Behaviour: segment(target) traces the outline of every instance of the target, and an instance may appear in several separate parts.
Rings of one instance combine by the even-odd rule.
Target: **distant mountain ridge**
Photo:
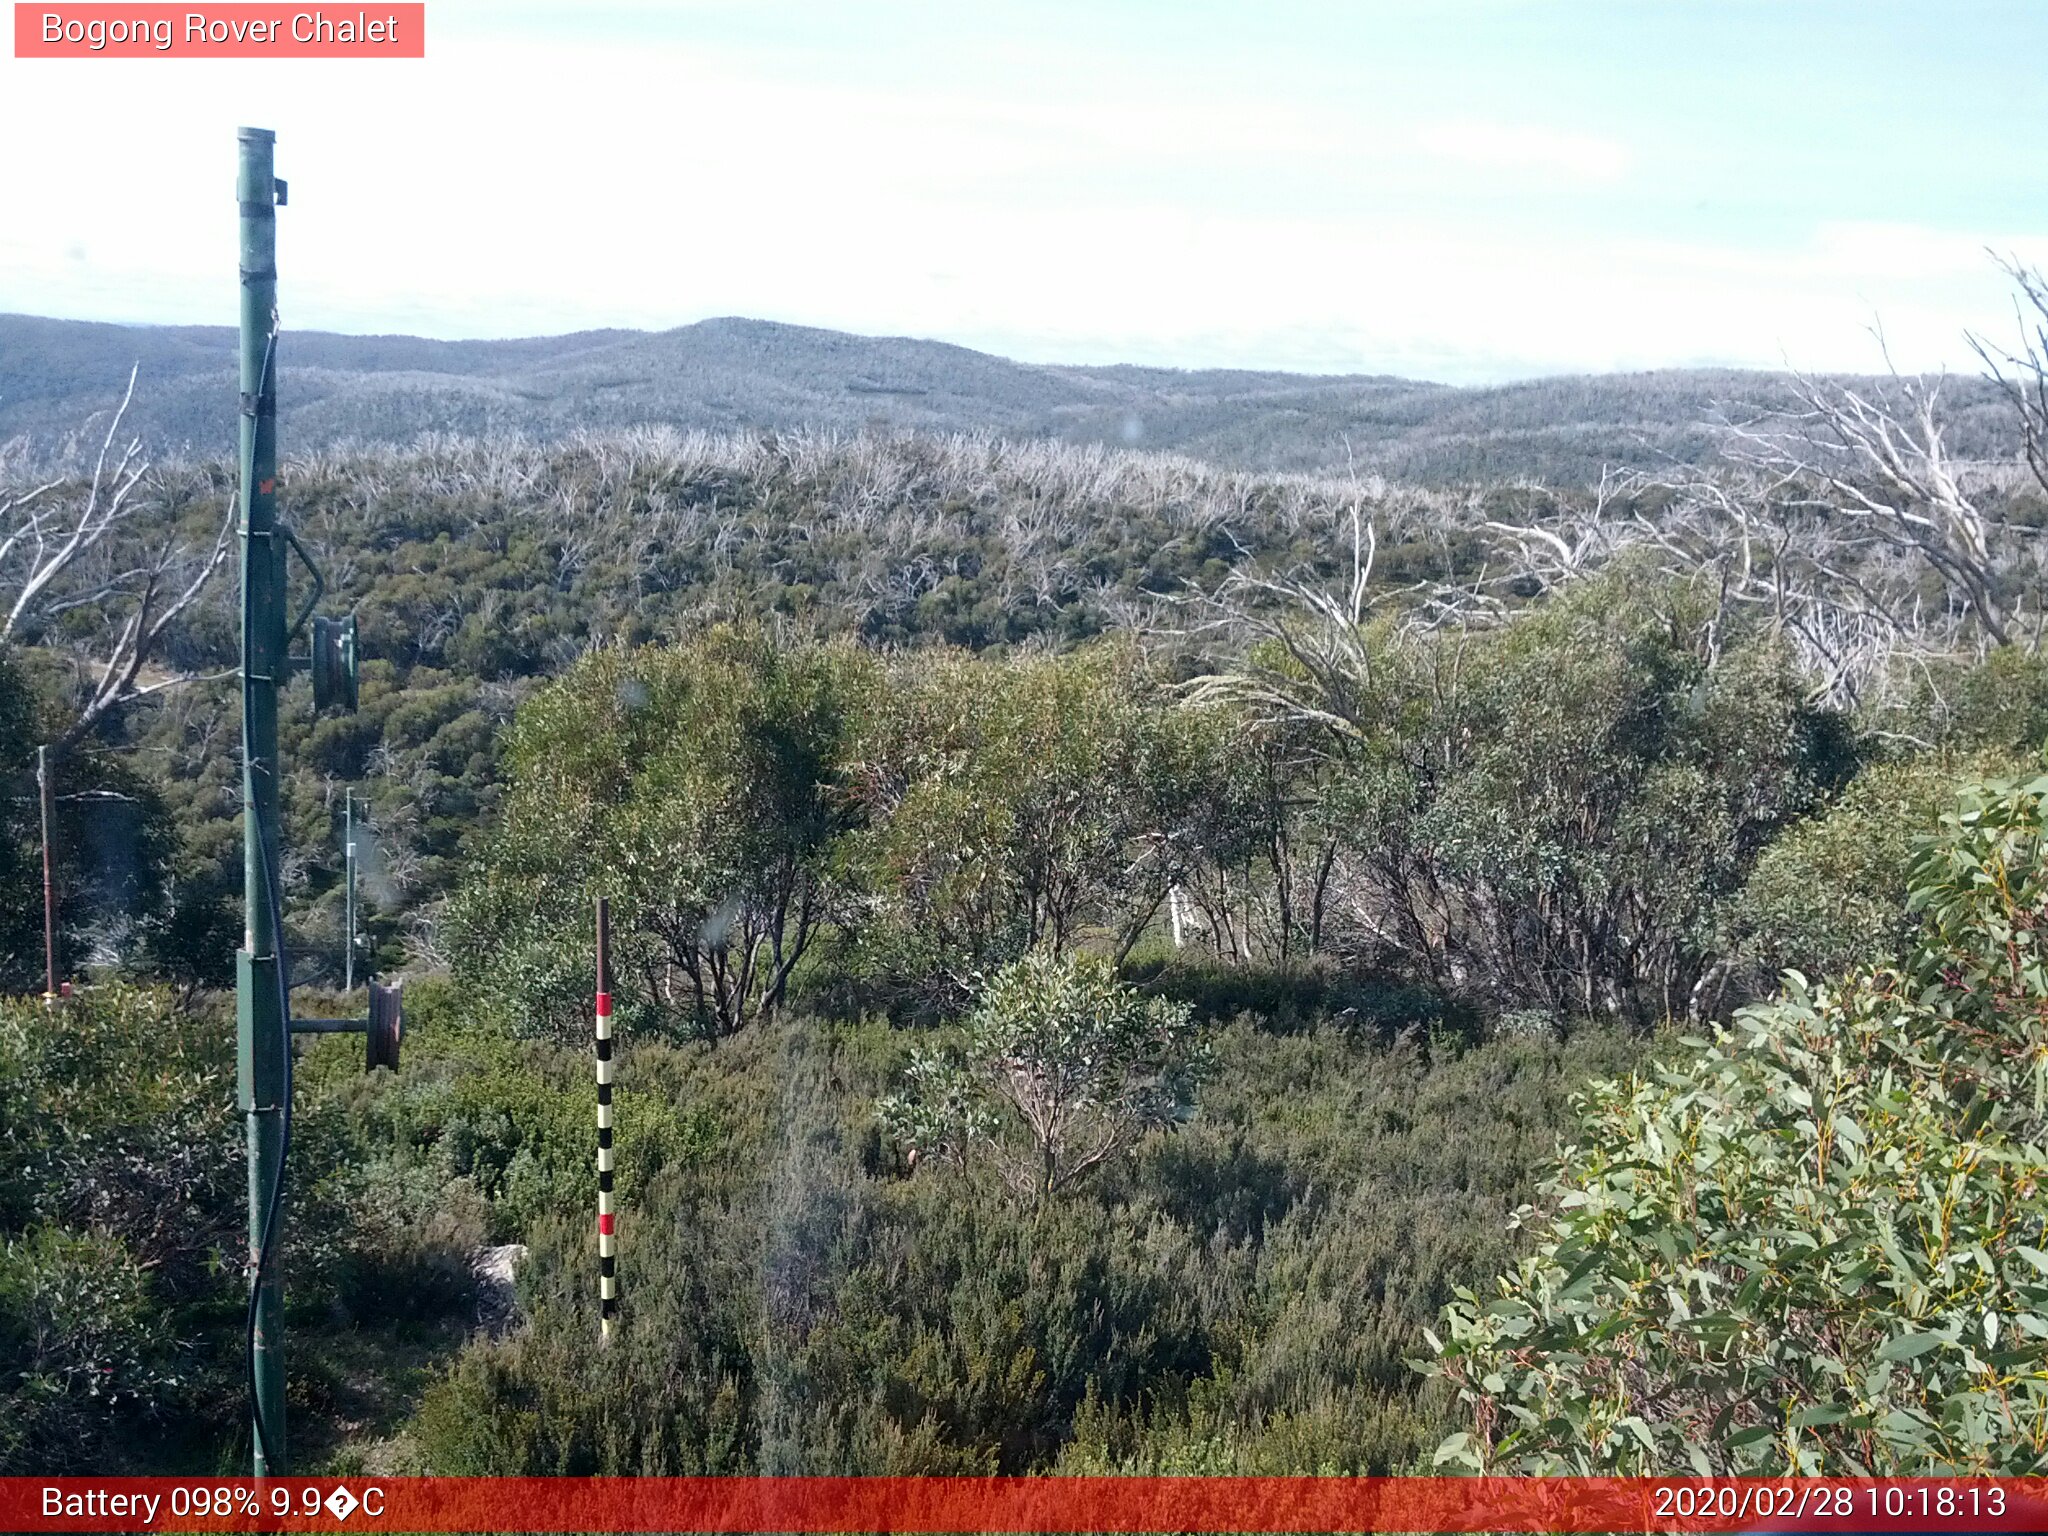
[[[1670,370],[1462,388],[1382,376],[1026,364],[938,341],[863,335],[728,317],[663,332],[604,330],[519,340],[471,341],[288,331],[281,340],[281,421],[287,450],[350,442],[407,443],[426,432],[537,437],[658,422],[703,429],[979,430],[1181,452],[1226,466],[1279,471],[1356,468],[1431,483],[1529,478],[1580,483],[1607,465],[1699,460],[1712,452],[1712,434],[1699,425],[1725,402],[1776,398],[1775,376],[1724,370]],[[61,439],[116,402],[131,366],[142,368],[130,420],[158,453],[219,454],[235,441],[235,332],[229,327],[147,327],[0,314],[0,438]],[[1962,379],[1954,387],[1965,439],[1997,441],[1996,402],[1988,386]]]

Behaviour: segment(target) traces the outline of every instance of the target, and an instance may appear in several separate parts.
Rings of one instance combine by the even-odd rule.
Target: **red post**
[[[47,746],[38,746],[37,766],[41,819],[43,894],[45,918],[46,983],[45,1002],[53,1005],[59,997],[56,962],[56,938],[52,843],[53,789],[47,758]]]

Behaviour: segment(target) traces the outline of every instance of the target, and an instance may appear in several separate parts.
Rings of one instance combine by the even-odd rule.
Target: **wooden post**
[[[46,973],[45,1003],[54,1004],[59,996],[56,961],[56,932],[52,844],[54,791],[47,758],[48,746],[38,746],[37,771],[40,802]]]
[[[600,1265],[600,1341],[608,1344],[612,1336],[617,1308],[616,1252],[613,1195],[612,1041],[607,899],[599,897],[596,904],[596,967],[595,1034],[598,1132],[597,1167],[598,1248]]]
[[[355,911],[356,861],[352,788],[345,791],[344,898],[345,922],[344,993],[353,993],[353,966],[356,943]]]

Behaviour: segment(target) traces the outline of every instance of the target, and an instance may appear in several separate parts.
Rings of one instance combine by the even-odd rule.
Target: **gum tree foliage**
[[[1420,931],[1444,930],[1440,963],[1453,974],[1474,971],[1567,1012],[1666,1017],[1685,1014],[1711,962],[1713,908],[1734,891],[1769,835],[1817,796],[1816,731],[1786,660],[1762,644],[1714,654],[1705,615],[1682,588],[1632,603],[1615,590],[1601,606],[1554,605],[1488,638],[1471,659],[1450,725],[1457,739],[1431,742],[1454,764],[1415,827],[1434,862]]]
[[[1909,877],[1916,843],[1953,798],[1956,782],[1963,774],[1952,755],[1878,763],[1862,771],[1824,811],[1787,829],[1760,857],[1731,914],[1731,947],[1740,960],[1773,978],[1789,969],[1808,975],[1835,974],[1902,956],[1910,947],[1918,925],[1910,905]],[[1983,766],[2011,761],[2003,754],[1978,754],[1963,760]]]
[[[1171,702],[1133,645],[1106,643],[1069,654],[993,662],[956,652],[902,658],[890,669],[888,689],[854,739],[848,778],[862,826],[848,852],[870,895],[859,935],[861,964],[879,977],[953,1001],[968,975],[1037,948],[1061,954],[1087,935],[1099,936],[1118,956],[1126,952],[1159,908],[1177,868],[1172,821],[1200,792],[1187,775],[1201,764],[1180,751],[1182,723],[1170,720]]]
[[[1905,953],[1917,927],[1909,902],[1909,873],[1917,840],[1950,802],[1958,781],[2020,773],[2048,739],[2048,658],[2008,645],[1971,664],[1953,659],[1923,668],[1914,691],[1870,717],[1871,737],[1894,746],[1884,757],[1869,764],[1818,813],[1787,827],[1759,857],[1729,920],[1729,946],[1737,965],[1758,967],[1770,977],[1788,968],[1810,975],[1836,973]]]
[[[1647,1075],[1596,1084],[1583,1099],[1584,1131],[1517,1222],[1538,1234],[1537,1249],[1484,1291],[1462,1291],[1427,1370],[1455,1384],[1471,1424],[1437,1451],[1439,1465],[1512,1472],[2039,1473],[2048,1467],[2048,1022],[2048,877],[2042,862],[2048,779],[1986,781],[1969,788],[1911,862],[1911,902],[1923,921],[1917,949],[1903,967],[1864,967],[1825,985],[1790,974],[1780,998],[1745,1010],[1685,1059]]]
[[[1731,909],[1770,839],[1820,805],[1856,757],[1843,721],[1806,703],[1785,651],[1767,636],[1717,628],[1710,596],[1686,584],[1631,585],[1609,576],[1488,631],[1418,630],[1375,619],[1353,636],[1329,679],[1258,649],[1237,663],[1242,690],[1183,696],[1134,645],[1108,642],[1058,656],[989,658],[942,650],[878,658],[843,644],[718,640],[586,663],[524,710],[510,740],[515,790],[450,926],[458,958],[516,1008],[568,1027],[586,1005],[589,896],[611,889],[634,941],[621,985],[693,1032],[724,1035],[780,1001],[799,958],[829,933],[829,980],[916,1016],[957,1008],[972,977],[1029,951],[1098,947],[1122,960],[1151,931],[1234,965],[1364,964],[1481,1001],[1646,1021],[1712,1014],[1729,988],[1751,984],[1730,949]]]
[[[1032,952],[996,973],[986,984],[957,1049],[920,1049],[906,1070],[906,1092],[883,1100],[877,1113],[891,1134],[917,1152],[929,1151],[962,1165],[987,1160],[1017,1196],[1044,1203],[1069,1190],[1155,1129],[1172,1126],[1191,1112],[1198,1085],[1211,1066],[1211,1055],[1187,1005],[1142,996],[1119,980],[1112,964],[1100,955]]]
[[[1326,771],[1314,732],[1295,722],[1260,720],[1233,708],[1183,703],[1163,721],[1164,751],[1169,755],[1170,812],[1160,832],[1161,853],[1182,905],[1182,932],[1230,965],[1285,969],[1326,951],[1336,923],[1339,858],[1352,843],[1349,824],[1356,808],[1345,780]]]
[[[789,647],[762,631],[720,627],[676,648],[597,652],[522,708],[506,748],[512,781],[501,826],[450,918],[458,965],[513,1012],[545,1027],[580,1028],[589,1004],[594,897],[611,899],[618,991],[663,1027],[715,1040],[774,1010],[837,899],[829,855],[842,815],[832,791],[848,721],[869,667],[850,647]]]
[[[587,1007],[589,897],[605,891],[615,902],[621,996],[695,1033],[721,1037],[778,1006],[801,959],[829,931],[835,977],[917,1010],[956,1003],[970,974],[1038,946],[1059,953],[1085,940],[1124,953],[1139,936],[1191,855],[1177,827],[1207,794],[1214,754],[1185,750],[1199,714],[1181,715],[1131,646],[1104,646],[1056,657],[981,660],[950,650],[882,659],[844,642],[785,642],[718,629],[680,647],[595,657],[522,709],[507,749],[515,787],[450,924],[457,960],[515,1011],[570,1027]]]
[[[2048,656],[2019,646],[1994,650],[1974,664],[1960,665],[1953,659],[1920,669],[1920,686],[1879,718],[1895,737],[1910,746],[2033,754],[2048,740]]]
[[[1699,583],[1639,579],[1624,568],[1574,585],[1539,607],[1486,627],[1413,623],[1413,616],[1306,603],[1283,639],[1262,640],[1200,686],[1201,696],[1237,705],[1273,729],[1308,732],[1321,765],[1304,800],[1327,816],[1335,844],[1312,881],[1318,943],[1341,954],[1405,968],[1434,984],[1506,1002],[1643,1020],[1708,1014],[1719,1000],[1722,918],[1764,846],[1854,767],[1853,742],[1842,718],[1809,705],[1788,651],[1766,634],[1725,623]],[[1295,812],[1296,838],[1314,850],[1313,822]]]
[[[107,985],[85,989],[53,1011],[38,1000],[0,1002],[0,1470],[23,1472],[105,1468],[144,1426],[161,1427],[210,1385],[200,1362],[177,1346],[201,1310],[232,1295],[234,1283],[225,1255],[234,1253],[246,1186],[238,1128],[232,1115],[232,1026],[182,1015],[163,993]]]

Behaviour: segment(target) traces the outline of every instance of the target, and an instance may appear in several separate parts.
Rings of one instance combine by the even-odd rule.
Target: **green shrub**
[[[1499,1041],[1433,1057],[1416,1038],[1380,1048],[1332,1026],[1279,1036],[1242,1022],[1215,1031],[1218,1068],[1175,1135],[1150,1137],[1054,1202],[1019,1209],[950,1164],[921,1162],[913,1178],[875,1139],[871,1105],[900,1080],[906,1038],[888,1027],[790,1020],[719,1044],[645,1048],[621,1069],[645,1094],[709,1110],[716,1141],[644,1180],[620,1216],[621,1323],[610,1350],[598,1351],[594,1251],[587,1221],[550,1220],[522,1235],[534,1248],[518,1279],[523,1323],[507,1340],[477,1344],[433,1387],[412,1427],[424,1468],[447,1472],[967,1473],[1096,1469],[1407,1470],[1448,1427],[1442,1393],[1419,1395],[1402,1357],[1458,1285],[1501,1266],[1511,1251],[1500,1223],[1554,1147],[1567,1090],[1634,1057],[1623,1037],[1586,1028],[1567,1041]]]
[[[736,1311],[747,1291],[738,1276],[689,1264],[690,1254],[719,1251],[705,1233],[701,1211],[677,1209],[694,1223],[651,1254],[645,1231],[630,1220],[622,1225],[621,1245],[638,1260],[618,1331],[608,1348],[599,1348],[588,1221],[556,1221],[533,1233],[532,1253],[517,1278],[522,1308],[530,1321],[506,1339],[473,1345],[425,1393],[411,1427],[425,1471],[445,1475],[707,1475],[747,1470],[753,1439],[749,1358]]]
[[[1970,766],[1936,758],[1914,758],[1867,767],[1822,814],[1791,827],[1761,855],[1730,915],[1736,951],[1773,979],[1785,969],[1823,976],[1901,956],[1916,927],[1909,905],[1908,870],[1915,842],[1930,831]]]
[[[966,977],[999,966],[1037,947],[1056,954],[1097,935],[1118,954],[1137,941],[1172,879],[1174,814],[1186,810],[1200,766],[1185,759],[1186,732],[1137,646],[1103,643],[1071,654],[993,660],[951,651],[900,657],[849,742],[848,793],[860,814],[843,855],[866,900],[855,928],[852,964],[887,997],[935,1012],[959,1005]],[[1213,732],[1228,733],[1224,721],[1204,719]]]
[[[246,1182],[242,1129],[234,1110],[233,1023],[217,1010],[185,1009],[166,992],[114,984],[84,988],[53,1010],[35,1001],[0,1002],[0,1233],[42,1224],[107,1230],[173,1296],[210,1290],[223,1255],[239,1252]]]
[[[40,1225],[17,1237],[0,1237],[0,1475],[104,1472],[123,1460],[124,1441],[140,1422],[162,1420],[180,1406],[186,1384],[166,1315],[152,1292],[148,1273],[117,1237],[105,1231],[80,1233]]]
[[[1404,1031],[1443,1032],[1474,1039],[1481,1030],[1481,1015],[1470,1002],[1400,978],[1342,970],[1326,963],[1287,967],[1219,963],[1211,959],[1174,956],[1127,968],[1150,992],[1186,1003],[1200,1022],[1218,1022],[1249,1015],[1264,1029],[1282,1033],[1316,1029],[1334,1021],[1364,1039],[1387,1043]]]
[[[1867,967],[1824,987],[1792,975],[1781,998],[1740,1012],[1733,1025],[1651,1076],[1598,1084],[1585,1096],[1583,1133],[1517,1220],[1539,1235],[1535,1253],[1448,1309],[1433,1371],[1456,1386],[1471,1423],[1437,1452],[1441,1464],[1516,1472],[2039,1473],[2048,1467],[2048,1121],[2048,961],[2043,779],[1976,785],[1914,854],[1909,876],[1922,942],[1905,968]]]
[[[1212,1064],[1208,1049],[1186,1006],[1143,997],[1120,981],[1113,966],[1101,956],[1034,951],[997,972],[984,986],[959,1050],[919,1049],[906,1070],[907,1092],[882,1100],[877,1113],[893,1135],[910,1147],[965,1164],[986,1157],[1014,1193],[1041,1202],[1066,1191],[1155,1129],[1173,1125],[1190,1111],[1196,1089]]]
[[[620,1020],[705,1038],[726,1036],[781,1007],[791,973],[835,910],[831,851],[843,808],[835,791],[847,721],[872,666],[850,647],[793,646],[755,629],[717,628],[682,647],[594,653],[521,709],[507,749],[513,785],[502,820],[449,916],[459,973],[497,1001],[505,1016],[562,1039],[585,1028],[594,984],[591,930],[594,897],[610,897]]]
[[[2032,755],[2048,744],[2048,658],[2017,644],[1993,649],[1984,658],[1934,690],[1934,697],[1915,700],[1913,711],[1901,724],[1908,730],[1920,730],[1931,715],[1942,730],[1944,740],[1962,748]]]

